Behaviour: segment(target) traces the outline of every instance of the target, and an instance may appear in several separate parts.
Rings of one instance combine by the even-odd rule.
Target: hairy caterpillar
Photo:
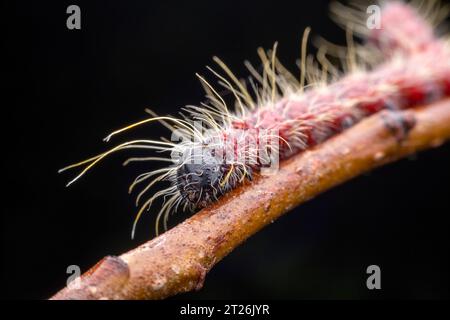
[[[166,228],[168,214],[180,208],[192,211],[206,206],[245,180],[251,180],[252,175],[274,165],[278,161],[289,157],[320,143],[346,129],[368,116],[383,110],[400,110],[436,100],[450,95],[450,50],[447,42],[436,37],[432,25],[437,24],[445,18],[446,8],[433,1],[417,4],[418,10],[401,2],[388,2],[382,5],[381,29],[368,29],[365,24],[365,8],[350,7],[334,4],[333,13],[347,29],[348,48],[344,49],[322,42],[317,54],[317,61],[310,55],[306,55],[306,45],[310,29],[306,29],[302,42],[301,73],[299,79],[289,73],[276,57],[277,43],[270,51],[258,50],[263,70],[260,75],[251,64],[245,63],[253,77],[247,82],[239,80],[219,58],[213,58],[224,74],[207,67],[218,79],[219,85],[232,93],[234,108],[233,112],[220,92],[201,76],[197,75],[206,91],[207,103],[183,108],[186,114],[179,118],[159,116],[148,110],[152,117],[113,132],[104,139],[108,141],[115,135],[144,124],[158,121],[173,132],[172,139],[159,141],[147,139],[128,141],[101,154],[65,168],[60,171],[84,165],[84,169],[68,185],[74,182],[107,156],[117,151],[127,149],[145,149],[169,153],[170,157],[160,157],[156,156],[128,159],[125,164],[135,161],[163,161],[171,163],[166,167],[139,175],[130,186],[130,192],[139,184],[148,182],[135,200],[138,205],[146,193],[158,182],[169,181],[170,186],[155,193],[141,205],[134,222],[132,236],[140,216],[158,198],[164,199],[156,224],[157,231],[161,217]],[[352,31],[363,36],[367,43],[363,45],[353,44]],[[342,70],[330,62],[330,56],[342,57]]]

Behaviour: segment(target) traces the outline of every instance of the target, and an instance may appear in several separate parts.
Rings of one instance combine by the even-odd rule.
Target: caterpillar
[[[136,205],[140,204],[144,196],[158,183],[169,182],[169,186],[156,192],[142,203],[133,223],[132,238],[141,215],[159,198],[164,199],[156,220],[155,229],[158,234],[161,219],[166,230],[169,214],[179,210],[194,211],[207,206],[229,191],[245,181],[251,181],[254,174],[261,174],[277,168],[278,162],[317,145],[368,117],[383,110],[398,111],[434,101],[450,95],[450,54],[449,41],[435,35],[434,28],[446,18],[449,8],[436,1],[425,1],[414,3],[389,1],[376,4],[381,8],[380,28],[367,28],[366,5],[333,3],[331,7],[332,17],[346,29],[347,47],[340,47],[320,38],[316,58],[306,52],[310,29],[306,27],[301,44],[300,76],[296,77],[281,64],[276,55],[277,43],[269,50],[257,49],[262,66],[261,72],[246,60],[245,64],[251,75],[246,82],[238,78],[218,56],[213,58],[221,71],[206,67],[218,80],[218,86],[232,94],[231,102],[224,98],[219,89],[196,73],[206,93],[206,102],[182,108],[179,118],[159,115],[148,109],[150,117],[112,132],[103,140],[108,141],[116,135],[141,125],[158,122],[173,132],[170,139],[144,139],[129,141],[118,145],[103,153],[61,169],[59,173],[77,167],[84,166],[80,173],[66,185],[69,186],[106,157],[118,151],[129,149],[143,149],[168,155],[130,158],[123,165],[138,161],[161,161],[169,164],[165,167],[140,174],[129,187],[130,193],[140,184],[147,183],[136,197]],[[406,133],[413,123],[404,122],[400,124]],[[353,34],[365,40],[363,44],[356,44]],[[331,63],[337,57],[340,63]]]

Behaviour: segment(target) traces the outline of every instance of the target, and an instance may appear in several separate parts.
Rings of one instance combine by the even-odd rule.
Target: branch
[[[202,210],[187,220],[161,235],[118,257],[110,256],[103,259],[81,277],[78,286],[68,285],[50,299],[159,299],[192,290],[199,290],[203,285],[207,272],[218,262],[250,236],[294,207],[335,186],[374,168],[427,148],[439,146],[450,137],[450,98],[426,107],[402,112],[405,117],[413,117],[416,123],[405,139],[400,142],[386,124],[383,112],[367,119],[309,151],[297,155],[282,163],[278,172],[270,176],[257,176],[251,183],[247,183],[228,193],[211,206]]]

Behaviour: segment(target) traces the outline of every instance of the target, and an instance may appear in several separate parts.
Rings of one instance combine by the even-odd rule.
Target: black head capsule
[[[214,201],[223,194],[223,188],[221,188],[220,183],[223,177],[223,170],[219,164],[205,164],[207,163],[198,164],[186,163],[179,167],[177,171],[177,186],[183,198],[189,202],[193,208],[202,208]]]
[[[176,184],[181,195],[189,204],[192,210],[206,207],[228,191],[234,188],[245,178],[250,181],[252,180],[252,169],[246,166],[246,172],[244,176],[239,169],[239,167],[223,163],[211,164],[204,163],[199,164],[185,163],[177,169],[177,180]]]
[[[180,159],[180,163],[176,173],[176,185],[183,199],[187,201],[191,210],[205,207],[223,194],[222,188],[220,186],[220,182],[223,177],[223,166],[224,162],[222,158],[217,155],[214,149],[210,150],[206,148],[202,149],[188,148]]]
[[[252,180],[252,171],[251,167],[227,163],[223,152],[219,152],[215,149],[209,149],[205,148],[199,155],[195,153],[200,151],[193,148],[187,150],[181,158],[176,173],[176,178],[174,182],[179,190],[181,196],[188,204],[190,209],[194,210],[205,207],[215,201],[221,196],[238,185],[245,178]]]

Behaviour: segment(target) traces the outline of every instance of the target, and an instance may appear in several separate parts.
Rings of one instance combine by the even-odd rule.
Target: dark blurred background
[[[306,26],[311,26],[313,33],[344,45],[345,33],[328,18],[328,1],[260,1],[76,1],[12,1],[2,4],[4,61],[7,68],[5,93],[12,99],[3,99],[3,162],[2,245],[2,296],[14,299],[46,299],[66,284],[68,265],[79,265],[84,272],[105,255],[122,253],[153,237],[155,215],[145,215],[137,228],[137,240],[129,239],[135,212],[134,197],[127,194],[128,185],[138,173],[153,168],[149,163],[122,168],[121,163],[130,155],[143,154],[124,152],[111,157],[70,188],[65,188],[65,183],[77,173],[57,174],[59,168],[98,153],[117,143],[141,137],[158,138],[170,133],[158,124],[145,126],[116,138],[108,145],[101,139],[113,130],[146,117],[143,108],[150,107],[160,113],[176,114],[185,104],[197,104],[203,100],[203,93],[194,72],[207,73],[205,65],[212,65],[212,55],[219,55],[240,77],[248,76],[242,61],[247,58],[257,65],[256,47],[270,48],[275,40],[279,42],[279,58],[296,74],[302,32]],[[208,275],[202,291],[182,295],[177,298],[200,299],[267,298],[271,299],[450,298],[449,283],[450,143],[441,147],[378,169],[331,190],[292,211],[248,240],[216,266]],[[369,291],[366,287],[366,267],[373,264],[381,266],[381,290]],[[66,9],[71,3],[81,7],[81,30],[68,30]],[[188,216],[181,214],[170,221],[172,225]]]

